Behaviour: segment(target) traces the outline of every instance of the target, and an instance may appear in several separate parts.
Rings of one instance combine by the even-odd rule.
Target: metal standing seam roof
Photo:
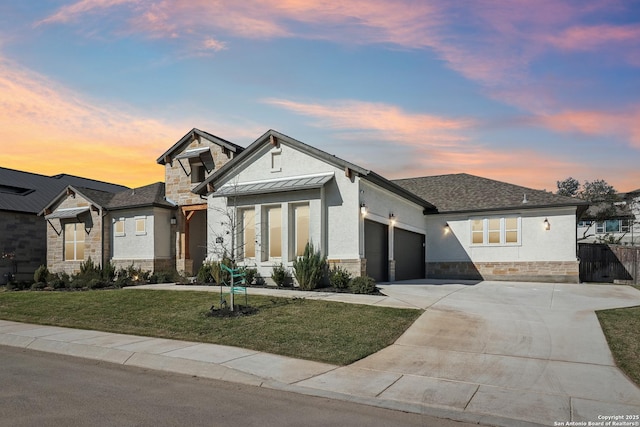
[[[275,192],[292,191],[321,188],[335,176],[332,174],[319,175],[304,177],[297,177],[289,179],[268,180],[243,184],[228,184],[222,187],[213,193],[213,197],[218,197],[238,195],[251,195],[269,193]]]
[[[89,211],[90,207],[82,207],[78,208],[60,209],[48,215],[45,215],[45,219],[49,220],[50,219],[63,219],[76,218],[80,215]]]
[[[208,171],[212,170],[214,167],[214,162],[212,154],[209,146],[195,149],[187,150],[175,157],[175,160],[199,158]]]

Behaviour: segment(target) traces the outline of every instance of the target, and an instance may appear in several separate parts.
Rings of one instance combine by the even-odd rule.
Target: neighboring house
[[[341,266],[355,275],[367,274],[378,281],[417,279],[427,277],[578,282],[575,229],[576,215],[586,208],[586,204],[575,199],[464,174],[390,181],[372,172],[270,129],[232,161],[220,168],[193,189],[194,193],[207,197],[209,256],[213,260],[232,254],[244,265],[255,266],[263,277],[269,277],[274,265],[281,263],[290,268],[294,259],[301,254],[308,240],[328,258],[329,264]]]
[[[579,282],[579,263],[576,256],[576,238],[574,234],[577,219],[588,206],[586,202],[546,192],[462,173],[448,175],[402,179],[394,182],[421,197],[426,198],[438,208],[438,215],[426,216],[426,233],[428,237],[426,271],[429,278],[454,278],[494,280],[514,280],[560,282]]]
[[[31,280],[36,269],[47,262],[46,255],[47,251],[46,242],[46,220],[38,214],[49,202],[67,186],[71,184],[109,192],[123,191],[126,187],[88,179],[66,174],[56,175],[52,177],[0,167],[0,284],[6,283],[9,274],[15,275],[16,280]]]
[[[179,207],[175,217],[177,221],[174,240],[176,261],[175,270],[191,275],[196,274],[207,254],[207,202],[191,190],[232,159],[244,149],[242,147],[218,137],[194,128],[178,141],[157,159],[157,163],[165,166],[166,199]]]
[[[110,262],[117,268],[125,268],[132,265],[147,271],[170,270],[175,266],[172,242],[172,229],[174,229],[176,206],[165,200],[165,183],[156,183],[142,187],[113,193],[70,185],[50,201],[41,213],[47,221],[47,265],[52,272],[64,272],[71,274],[79,271],[80,265],[90,257],[95,263],[103,266]]]
[[[617,201],[596,203],[589,207],[578,223],[577,230],[577,238],[580,243],[613,243],[625,245],[640,245],[640,189],[631,192],[618,194]]]

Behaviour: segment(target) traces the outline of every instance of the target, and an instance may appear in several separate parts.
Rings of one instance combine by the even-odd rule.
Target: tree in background
[[[578,193],[580,186],[580,182],[572,177],[569,177],[562,181],[557,181],[557,186],[558,190],[556,194],[569,197],[576,197]]]

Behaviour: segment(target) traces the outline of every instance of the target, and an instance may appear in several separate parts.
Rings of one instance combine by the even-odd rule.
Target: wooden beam
[[[207,190],[210,194],[211,193],[215,191],[215,186],[213,184],[209,183],[207,185]]]
[[[345,175],[347,178],[351,178],[351,169],[349,167],[345,167]]]
[[[271,146],[277,147],[278,145],[278,140],[272,135],[271,134],[269,138]]]

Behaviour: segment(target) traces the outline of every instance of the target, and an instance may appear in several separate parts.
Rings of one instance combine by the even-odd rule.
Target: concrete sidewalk
[[[341,367],[226,346],[0,321],[0,344],[87,358],[126,365],[185,374],[356,402],[376,406],[489,425],[552,425],[556,422],[599,421],[598,415],[640,415],[640,390],[616,368],[593,310],[606,308],[640,305],[640,292],[630,287],[613,286],[483,282],[475,285],[460,283],[423,282],[413,284],[381,285],[384,296],[364,296],[249,288],[250,293],[301,297],[373,305],[425,309],[424,313],[394,345],[349,366]],[[217,287],[150,285],[154,289],[220,291]]]

